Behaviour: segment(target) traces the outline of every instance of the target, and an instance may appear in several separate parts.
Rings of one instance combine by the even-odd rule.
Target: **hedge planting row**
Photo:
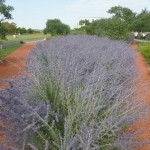
[[[100,38],[96,36],[80,35],[75,36],[56,37],[38,44],[32,49],[27,59],[26,72],[24,77],[17,77],[10,81],[5,80],[10,86],[11,88],[1,89],[0,94],[4,120],[10,120],[15,129],[13,134],[17,137],[14,141],[20,149],[47,150],[99,150],[97,149],[106,150],[133,149],[134,147],[143,143],[135,141],[136,134],[134,133],[123,132],[128,126],[128,125],[137,120],[140,113],[143,109],[141,101],[137,101],[136,92],[135,92],[139,85],[135,84],[135,79],[137,78],[136,69],[134,65],[135,53],[129,48],[129,44],[123,41],[111,40],[107,38]],[[7,112],[7,114],[5,110],[11,110]]]

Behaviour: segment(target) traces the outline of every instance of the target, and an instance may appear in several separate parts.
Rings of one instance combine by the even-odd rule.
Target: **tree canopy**
[[[106,36],[115,39],[129,39],[129,36],[132,34],[130,33],[135,31],[140,32],[150,32],[150,13],[146,8],[139,14],[136,13],[129,9],[130,8],[119,6],[113,6],[115,7],[111,7],[107,12],[111,14],[112,16],[109,18],[104,18],[97,20],[94,21],[90,23],[85,20],[81,20],[78,24],[82,25],[80,29],[85,30],[87,34],[92,34],[100,36]]]
[[[2,28],[4,29],[6,34],[15,34],[16,30],[17,27],[15,23],[4,22],[0,23],[2,24]]]
[[[126,7],[118,6],[113,6],[115,7],[111,7],[108,11],[108,13],[112,14],[114,18],[115,17],[121,19],[130,23],[134,18],[135,20],[136,15],[137,14],[133,12],[133,11]]]
[[[0,39],[5,39],[5,33],[6,31],[4,27],[3,29],[2,22],[5,21],[7,19],[12,19],[12,17],[11,12],[15,9],[13,7],[5,4],[5,0],[0,0]]]
[[[136,19],[133,21],[133,25],[132,29],[135,31],[140,32],[150,32],[150,13],[145,7],[145,9],[141,11],[141,13],[137,15]]]
[[[95,34],[99,36],[107,36],[113,39],[127,39],[129,35],[129,31],[125,24],[123,23],[125,22],[117,18],[109,18],[107,19],[103,19],[97,20],[93,22],[89,25],[85,27],[86,33],[89,34],[95,35]]]
[[[70,33],[70,27],[67,25],[63,23],[58,19],[48,19],[46,23],[46,27],[43,32],[46,33],[50,33],[52,35],[68,35],[66,34]]]
[[[133,21],[134,21],[136,17],[136,13],[129,9],[130,8],[119,6],[113,6],[115,7],[111,7],[107,12],[113,15],[111,16],[114,18],[115,18],[119,19],[123,21],[124,21],[124,22],[129,29],[131,29]]]

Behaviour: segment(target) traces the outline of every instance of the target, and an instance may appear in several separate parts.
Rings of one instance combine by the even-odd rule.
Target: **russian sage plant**
[[[11,81],[4,81],[10,83],[10,88],[1,89],[0,93],[1,103],[11,111],[10,113],[4,113],[4,118],[8,118],[12,123],[15,129],[20,142],[16,145],[21,149],[26,150],[30,149],[37,150],[104,150],[133,149],[135,145],[135,136],[127,133],[123,131],[133,122],[138,118],[139,114],[143,113],[143,104],[139,100],[143,98],[139,97],[135,97],[138,87],[135,83],[136,77],[136,69],[134,63],[135,54],[129,47],[127,43],[123,41],[117,41],[106,38],[100,38],[96,36],[79,35],[77,36],[55,37],[49,41],[45,41],[37,44],[28,55],[26,67],[26,74],[22,77],[15,78]]]

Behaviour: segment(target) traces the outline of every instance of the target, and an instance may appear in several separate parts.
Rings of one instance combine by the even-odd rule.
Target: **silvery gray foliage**
[[[27,73],[25,77],[22,77],[4,82],[9,82],[11,88],[2,89],[0,92],[1,103],[12,111],[8,112],[5,108],[3,115],[11,121],[18,134],[20,141],[18,145],[22,143],[22,149],[29,147],[33,149],[46,150],[50,149],[69,150],[76,150],[80,149],[93,150],[102,149],[102,150],[115,148],[116,147],[122,149],[122,148],[130,145],[130,149],[133,149],[134,138],[130,137],[131,142],[128,142],[121,133],[123,125],[124,127],[136,120],[140,112],[143,112],[142,105],[137,101],[133,100],[137,98],[134,95],[137,86],[133,84],[136,77],[136,69],[134,65],[134,53],[126,42],[111,40],[107,38],[101,38],[94,36],[82,35],[78,36],[56,37],[48,41],[37,44],[31,51],[27,59],[27,63],[26,67]]]
[[[92,91],[95,92],[95,88],[102,91],[98,96],[106,103],[104,104],[109,105],[114,100],[112,100],[119,92],[119,97],[125,90],[124,81],[127,85],[130,80],[134,76],[133,65],[132,65],[134,57],[134,52],[132,52],[127,43],[120,41],[115,41],[105,38],[98,38],[95,36],[89,36],[83,35],[79,37],[77,36],[70,36],[63,38],[54,38],[50,41],[46,41],[37,45],[31,52],[28,58],[28,63],[27,65],[28,71],[32,72],[34,76],[36,76],[37,80],[43,83],[46,82],[50,75],[53,79],[57,78],[61,82],[61,86],[71,89],[77,86],[91,86],[83,90],[81,96],[87,95],[89,92],[88,96],[93,95]],[[44,78],[42,77],[44,73]],[[48,75],[46,78],[46,73]]]

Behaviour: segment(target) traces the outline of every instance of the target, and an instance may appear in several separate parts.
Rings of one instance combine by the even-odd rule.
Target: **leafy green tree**
[[[113,6],[115,7],[111,7],[108,11],[108,13],[112,14],[113,16],[111,17],[119,19],[123,21],[124,21],[125,25],[126,23],[126,27],[128,27],[131,31],[132,24],[136,17],[136,13],[133,12],[133,11],[126,7],[118,6]]]
[[[7,30],[3,29],[2,24],[2,22],[6,20],[7,19],[12,19],[11,11],[15,10],[14,9],[13,7],[5,4],[5,0],[0,0],[0,40],[5,39],[5,31]]]
[[[19,34],[23,34],[27,33],[27,29],[23,27],[24,28],[19,28],[21,27],[17,28],[17,32],[21,33]]]
[[[86,20],[81,20],[79,21],[79,25],[84,26],[85,25],[89,25],[90,24],[89,20],[85,19]]]
[[[15,23],[3,22],[2,24],[2,28],[5,29],[5,33],[8,34],[15,34],[16,33],[16,29],[17,27]]]
[[[85,31],[86,30],[86,26],[90,25],[90,24],[89,20],[85,19],[86,20],[81,20],[80,19],[79,24],[81,27],[80,26],[81,29],[81,30]]]
[[[45,34],[49,33],[48,32],[46,28],[43,30],[44,35]]]
[[[145,8],[146,9],[142,10],[140,14],[139,13],[133,23],[132,28],[134,31],[141,32],[150,32],[150,12]]]
[[[95,34],[99,36],[106,36],[113,39],[121,39],[126,40],[128,39],[130,35],[130,30],[131,32],[133,22],[136,18],[136,13],[132,12],[133,11],[128,8],[119,6],[113,6],[115,7],[111,7],[108,11],[108,13],[112,14],[112,17],[105,19],[101,18],[103,19],[96,20],[91,23],[90,23],[84,27],[86,32],[86,33],[90,34],[95,35]],[[85,22],[81,22],[81,24],[83,23]]]
[[[109,37],[113,39],[127,39],[129,35],[129,31],[127,27],[126,29],[126,25],[125,25],[123,20],[116,18],[111,18],[107,19],[103,19],[97,20],[92,23],[84,28],[86,29],[86,33],[94,35],[97,35],[102,37],[105,36]]]
[[[32,34],[34,32],[30,27],[28,30],[27,28],[27,33]]]
[[[66,35],[70,33],[70,27],[68,25],[64,24],[58,19],[48,19],[46,23],[46,28],[44,29],[44,33],[50,33],[52,35]]]

